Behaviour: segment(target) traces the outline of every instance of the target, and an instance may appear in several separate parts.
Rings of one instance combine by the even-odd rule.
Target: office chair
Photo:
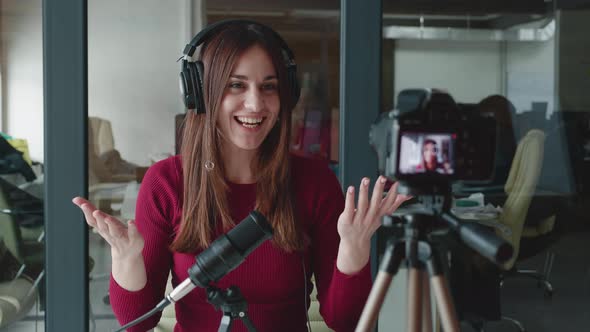
[[[129,162],[123,159],[118,151],[115,147],[114,137],[110,121],[97,117],[88,117],[88,162],[89,200],[93,202],[99,209],[109,214],[113,214],[112,203],[122,203],[126,187],[129,182],[137,180],[136,173],[137,165]]]
[[[503,210],[499,217],[501,223],[510,227],[511,233],[507,234],[503,232],[499,234],[514,247],[513,257],[501,266],[506,270],[510,270],[514,265],[518,256],[520,247],[520,240],[523,233],[525,222],[531,201],[535,193],[542,167],[545,135],[541,130],[533,129],[528,132],[519,143],[516,151],[505,187],[507,197],[502,208]]]
[[[36,300],[37,294],[33,281],[25,275],[20,274],[20,268],[22,264],[15,258],[5,245],[1,233],[0,236],[0,265],[2,269],[0,273],[0,329],[20,320],[32,309]]]
[[[526,250],[521,251],[521,246],[524,242],[523,238],[533,238],[545,235],[554,229],[556,215],[546,215],[534,225],[525,225],[525,221],[533,219],[527,218],[537,187],[542,168],[544,152],[545,135],[543,131],[536,129],[532,129],[527,132],[518,144],[516,151],[504,189],[507,196],[503,205],[503,209],[499,217],[499,222],[509,227],[510,232],[499,232],[497,233],[513,246],[514,250],[513,255],[508,261],[501,265],[502,271],[502,280],[512,276],[532,276],[543,282],[546,290],[552,293],[552,288],[545,274],[536,272],[519,270],[516,266],[517,260],[526,258],[524,254]],[[520,331],[525,332],[524,326],[518,320],[508,317],[502,316],[502,320],[512,322]],[[553,259],[551,252],[548,256],[545,273],[549,272]],[[470,322],[474,328],[483,331],[483,322]],[[522,249],[530,249],[524,245]],[[540,250],[532,251],[537,254]]]
[[[25,317],[35,303],[39,294],[39,286],[44,274],[43,269],[44,250],[41,237],[39,241],[26,241],[22,238],[19,225],[14,215],[4,212],[0,213],[0,262],[2,262],[2,280],[0,280],[0,328],[7,326]],[[2,188],[0,188],[0,205],[5,205],[6,201]]]

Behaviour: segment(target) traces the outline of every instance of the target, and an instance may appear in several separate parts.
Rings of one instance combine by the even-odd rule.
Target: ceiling
[[[419,26],[421,17],[423,26],[432,27],[495,29],[505,29],[515,25],[538,20],[545,17],[551,16],[555,9],[590,9],[590,0],[443,0],[382,0],[384,26]],[[240,17],[255,19],[270,25],[282,33],[291,33],[318,32],[339,34],[340,0],[251,0],[247,1],[235,0],[215,0],[206,2],[208,19],[211,22],[226,18],[236,18]]]

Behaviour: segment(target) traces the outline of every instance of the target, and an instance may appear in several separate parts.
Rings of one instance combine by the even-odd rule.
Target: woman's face
[[[428,143],[424,145],[423,150],[423,155],[425,162],[430,164],[436,162],[436,153],[437,153],[435,144],[430,143]]]
[[[237,59],[234,68],[226,85],[217,119],[217,125],[226,147],[230,148],[235,147],[246,150],[257,150],[277,121],[280,105],[277,75],[271,59],[267,52],[259,46],[255,45],[248,49]]]

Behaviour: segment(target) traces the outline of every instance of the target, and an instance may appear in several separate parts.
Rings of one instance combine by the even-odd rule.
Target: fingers
[[[388,212],[390,211],[392,206],[395,204],[397,197],[399,197],[397,193],[398,183],[396,182],[390,188],[388,193],[385,198],[383,198],[381,205],[380,214],[390,213]]]
[[[95,210],[92,215],[96,221],[96,227],[99,233],[111,246],[115,246],[117,240],[121,239],[126,237],[127,232],[126,228],[121,221],[99,210]]]
[[[125,237],[127,232],[127,229],[122,222],[115,218],[107,215],[105,219],[109,232],[109,233],[112,237],[117,239],[120,238]]]
[[[96,210],[97,210],[95,206],[87,200],[81,197],[75,197],[72,201],[73,203],[79,207],[82,211],[85,217],[87,224],[92,227],[97,227],[96,221],[92,214]]]
[[[379,210],[381,205],[383,192],[386,181],[386,177],[380,176],[377,180],[374,186],[368,215],[374,216],[379,213]]]
[[[398,194],[393,205],[387,213],[390,214],[391,214],[400,207],[401,204],[410,199],[414,197],[411,196]]]
[[[72,202],[76,205],[80,207],[82,204],[87,203],[91,203],[85,199],[81,197],[76,197],[72,199]]]
[[[363,219],[366,214],[368,207],[368,191],[370,180],[366,177],[362,179],[359,191],[358,201],[357,212],[357,217],[358,215],[361,221]]]
[[[137,228],[136,224],[134,220],[130,220],[127,225],[128,225],[128,235],[130,239],[136,238],[140,236],[140,234]]]
[[[82,205],[86,204],[93,210],[97,209],[91,202],[81,197],[75,197],[72,201],[73,203],[79,207],[82,207]]]
[[[346,192],[345,201],[345,205],[343,213],[347,218],[347,220],[354,215],[355,211],[355,199],[354,186],[349,186]]]
[[[98,211],[92,205],[88,203],[83,203],[80,207],[85,217],[86,221],[88,225],[94,228],[97,227],[97,223],[95,218],[93,215],[94,211]]]
[[[409,200],[413,198],[413,196],[401,194],[397,194],[397,183],[394,185],[386,198],[384,198],[382,205],[382,211],[383,215],[391,214],[397,210],[404,202]],[[393,196],[391,194],[393,190]]]

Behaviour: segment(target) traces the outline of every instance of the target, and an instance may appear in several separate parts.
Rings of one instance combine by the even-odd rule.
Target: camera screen
[[[435,133],[413,132],[403,132],[400,137],[399,162],[399,173],[407,175],[429,173],[435,173],[449,175],[453,175],[455,171],[455,164],[454,153],[457,135],[453,133]]]

